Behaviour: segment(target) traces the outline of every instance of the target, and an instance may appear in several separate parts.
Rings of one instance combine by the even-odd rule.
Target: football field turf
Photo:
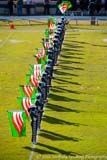
[[[47,25],[27,26],[18,26],[13,30],[9,30],[8,27],[2,26],[0,29],[0,91],[0,160],[20,160],[53,159],[81,159],[107,159],[107,29],[107,22],[106,25],[98,26],[75,26],[69,25],[70,29],[67,30],[62,48],[61,54],[58,61],[58,65],[54,74],[54,78],[52,82],[52,86],[49,97],[42,123],[42,129],[38,134],[38,143],[35,148],[31,143],[31,131],[30,122],[27,120],[27,136],[25,137],[16,138],[12,137],[8,119],[7,110],[15,109],[19,109],[19,105],[17,101],[17,97],[21,96],[19,89],[19,84],[26,84],[26,79],[25,75],[29,72],[30,66],[28,64],[35,63],[35,59],[33,56],[35,53],[35,48],[43,48],[41,41],[44,36],[44,31]],[[83,28],[86,30],[79,30],[79,28]]]

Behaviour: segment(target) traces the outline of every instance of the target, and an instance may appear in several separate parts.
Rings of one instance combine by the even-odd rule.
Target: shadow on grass
[[[94,46],[103,47],[107,47],[107,45],[103,45],[91,44]]]
[[[70,74],[72,76],[76,74],[72,74],[68,73],[69,72],[72,70],[85,70],[83,68],[77,67],[70,67],[62,65],[60,65],[60,66],[57,70],[53,71],[57,74],[58,71],[59,73],[61,69],[62,72],[62,69],[66,71],[68,71],[63,73],[67,74]],[[75,63],[75,62],[74,61],[74,63]]]
[[[32,151],[33,152],[34,152],[42,154],[56,154],[54,152],[41,149],[38,149],[36,146],[35,148],[33,147],[26,146],[22,148]]]
[[[77,45],[72,43],[72,41],[70,42],[71,41],[66,42],[68,43],[64,42],[64,47],[67,47],[68,49],[68,47],[72,49],[73,48],[80,49],[85,47],[82,45]]]
[[[55,151],[61,154],[69,155],[73,156],[80,155],[76,153],[75,152],[62,150],[62,149],[51,146],[45,144],[39,143],[37,144],[43,147],[45,147],[53,151]]]
[[[77,64],[85,64],[81,62],[73,61],[71,59],[71,61],[60,59],[59,63],[61,67],[62,66],[64,65],[62,64],[67,64],[65,65],[70,64],[74,64],[72,63]],[[66,65],[66,67],[67,67],[67,66]]]
[[[61,124],[65,125],[64,124],[68,125],[79,126],[83,124],[81,124],[72,122],[68,122],[64,120],[63,120],[53,117],[45,115],[44,114],[43,121],[53,124]]]
[[[79,51],[79,53],[76,51],[75,53],[73,50],[68,50],[67,52],[66,50],[66,55],[74,55],[81,56],[86,55],[84,53],[80,53],[81,52],[83,51]],[[66,48],[65,48],[64,52],[65,52]],[[61,54],[62,56],[63,54],[64,53]]]
[[[83,57],[79,57],[73,56],[69,54],[70,55],[65,54],[67,55],[61,55],[61,57],[65,58],[78,59],[85,59]]]
[[[73,36],[77,36],[81,34],[79,33],[74,33],[72,32],[71,34],[67,35],[68,36],[66,37],[71,39],[72,37]],[[72,27],[72,29],[75,29],[75,27]],[[70,36],[69,37],[69,35],[70,35]]]
[[[54,92],[63,92],[61,93],[66,92],[74,94],[80,94],[84,92],[75,91],[70,89],[66,89],[70,87],[68,85],[67,87],[65,86],[61,87],[63,86],[60,87],[58,86],[54,86],[54,88],[53,86],[51,90]]]
[[[76,44],[77,45],[77,44],[89,44],[90,43],[84,42],[84,41],[76,41],[76,40],[72,40],[71,43],[75,43]],[[69,42],[69,40],[66,40],[67,42]],[[76,44],[76,43],[78,43]]]
[[[75,102],[81,102],[82,100],[72,98],[64,97],[66,96],[56,95],[51,93],[50,96],[50,98],[56,101],[61,101],[72,102],[70,101]]]
[[[55,111],[60,112],[72,112],[79,113],[84,111],[74,109],[66,108],[61,105],[62,106],[51,104],[49,102],[49,105],[48,103],[46,107]]]
[[[53,132],[44,130],[42,130],[39,135],[44,137],[48,139],[54,140],[58,141],[56,140],[69,140],[67,141],[71,140],[70,141],[78,142],[80,139],[81,141],[81,139],[73,137],[70,137],[63,135]]]
[[[60,61],[58,62],[60,62],[60,66],[65,66],[65,65],[61,65],[64,64],[68,65],[67,64],[69,63],[66,63],[66,60],[60,59]],[[71,60],[70,63],[75,64],[85,64],[85,63],[73,60]],[[68,53],[67,55],[71,54],[72,53]],[[61,64],[61,61],[63,63]],[[65,67],[67,67],[70,68],[67,66]],[[70,58],[71,58],[71,57],[70,56]]]
[[[94,46],[103,47],[107,47],[107,45],[99,45],[90,43],[84,42],[80,41],[82,42],[78,41],[74,41],[74,39],[71,43],[73,42],[79,44],[88,44]],[[76,44],[77,48],[79,47],[77,46]],[[69,42],[68,40],[67,42]],[[104,32],[104,34],[105,34],[105,33]],[[72,46],[72,45],[71,44],[71,46]]]
[[[76,49],[72,49],[72,47],[68,48],[67,46],[67,48],[63,48],[62,51],[63,52],[69,52],[67,51],[72,52],[70,51],[75,52],[82,52],[82,50]],[[77,55],[78,55],[78,54],[77,53]]]
[[[64,66],[60,66],[62,69],[67,70],[86,70],[83,68],[78,67],[74,67],[72,66],[73,67]]]
[[[78,155],[80,155],[75,152],[69,151],[69,152],[59,148],[56,148],[56,147],[41,143],[38,143],[35,147],[31,147],[27,146],[23,147],[23,148],[31,151],[34,152],[41,154],[57,154],[57,153],[61,154],[74,156]],[[38,149],[38,146],[44,147],[44,149]],[[47,151],[47,149],[51,150],[52,151]]]
[[[61,71],[61,68],[60,70],[56,70],[55,73],[55,74],[59,76],[59,75],[64,76],[68,76],[66,75],[71,76],[78,76],[80,75],[69,73]],[[54,78],[57,79],[57,77]],[[63,79],[62,80],[63,82]],[[79,83],[78,82],[78,84],[79,84]]]
[[[55,80],[54,81],[60,81],[60,82],[63,82],[63,84],[66,83],[67,86],[70,86],[68,85],[68,82],[69,84],[77,85],[80,86],[81,84],[77,82],[72,82],[67,80],[65,80],[61,78],[55,78]],[[60,73],[60,72],[59,72]],[[59,75],[60,75],[60,74]]]
[[[72,73],[70,73],[70,76],[79,77],[79,75]],[[64,76],[66,75],[64,74],[62,75],[60,74],[62,78]],[[66,78],[69,79],[69,77]],[[56,76],[55,79],[57,78]],[[59,74],[60,72],[61,72],[60,70]],[[60,64],[60,66],[61,66],[61,65]],[[71,78],[70,77],[70,79],[71,79]]]
[[[43,147],[45,147],[53,151],[60,153],[60,154],[69,155],[75,156],[78,155],[77,153],[73,152],[68,152],[59,148],[58,148],[44,144],[40,143],[37,144]]]

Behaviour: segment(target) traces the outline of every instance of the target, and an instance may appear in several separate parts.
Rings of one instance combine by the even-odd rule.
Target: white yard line
[[[74,29],[70,28],[72,29],[67,29],[67,32],[71,31],[76,32],[106,32],[107,34],[107,29]],[[17,30],[13,30],[12,33],[17,32],[24,32],[22,33],[27,32],[44,32],[44,29],[15,29]],[[11,30],[7,30],[3,29],[5,30],[0,30],[0,33],[5,32],[11,32]]]
[[[22,43],[26,41],[27,40],[20,40],[16,39],[12,39],[8,41],[11,43]]]
[[[32,150],[29,157],[29,160],[33,160],[33,159],[35,152],[34,150],[36,149],[34,143],[32,146]]]
[[[4,41],[0,44],[0,48],[2,48],[9,39],[13,33],[14,32],[10,32]]]
[[[107,38],[105,38],[104,40],[103,38],[103,42],[107,42]]]
[[[107,29],[102,30],[104,29],[91,29],[93,30],[89,29],[74,29],[70,28],[72,29],[67,29],[67,32],[71,31],[74,32],[107,32]]]
[[[14,32],[12,33],[16,32],[14,33],[19,32],[24,32],[22,33],[26,32],[24,33],[29,32],[44,32],[44,29],[35,29],[37,30],[33,29],[29,30],[31,29],[18,29],[16,30],[11,31]],[[12,32],[10,31],[12,30],[8,30],[4,29],[5,30],[0,30],[0,33],[5,32]]]

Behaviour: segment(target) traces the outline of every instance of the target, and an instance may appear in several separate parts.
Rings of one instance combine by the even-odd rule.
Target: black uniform
[[[9,11],[9,15],[13,15],[13,3],[14,5],[13,0],[8,0],[8,5]]]

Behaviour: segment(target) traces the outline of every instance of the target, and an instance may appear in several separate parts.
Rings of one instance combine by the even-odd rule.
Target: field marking
[[[107,42],[107,38],[105,38],[104,40],[103,38],[103,42]]]
[[[68,33],[69,31],[76,32],[107,32],[107,29],[103,29],[105,30],[101,29],[91,29],[93,30],[89,29],[67,29]]]
[[[44,32],[44,29],[35,29],[37,30],[33,29],[29,30],[31,29],[18,29],[16,30],[11,31],[14,32],[12,33],[17,32],[24,32],[22,33],[31,32]],[[12,32],[10,31],[12,30],[8,30],[4,29],[6,30],[0,30],[1,34],[3,32]]]
[[[107,29],[76,29],[70,28],[72,29],[67,29],[67,32],[71,31],[74,32],[107,32]],[[31,32],[44,32],[44,29],[26,29],[22,30],[24,29],[20,30],[22,29],[16,29],[18,30],[13,30],[13,34],[15,32],[24,32],[22,33]],[[4,29],[6,30],[0,30],[1,34],[3,32],[12,32],[9,30]]]
[[[12,39],[10,40],[9,41],[9,42],[14,43],[22,43],[26,41],[24,40]]]
[[[5,40],[0,44],[0,48],[2,48],[9,39],[13,33],[12,32],[10,33],[9,34]]]
[[[36,150],[34,143],[32,146],[32,150],[29,157],[29,160],[33,160],[34,155],[35,151],[35,148]]]

